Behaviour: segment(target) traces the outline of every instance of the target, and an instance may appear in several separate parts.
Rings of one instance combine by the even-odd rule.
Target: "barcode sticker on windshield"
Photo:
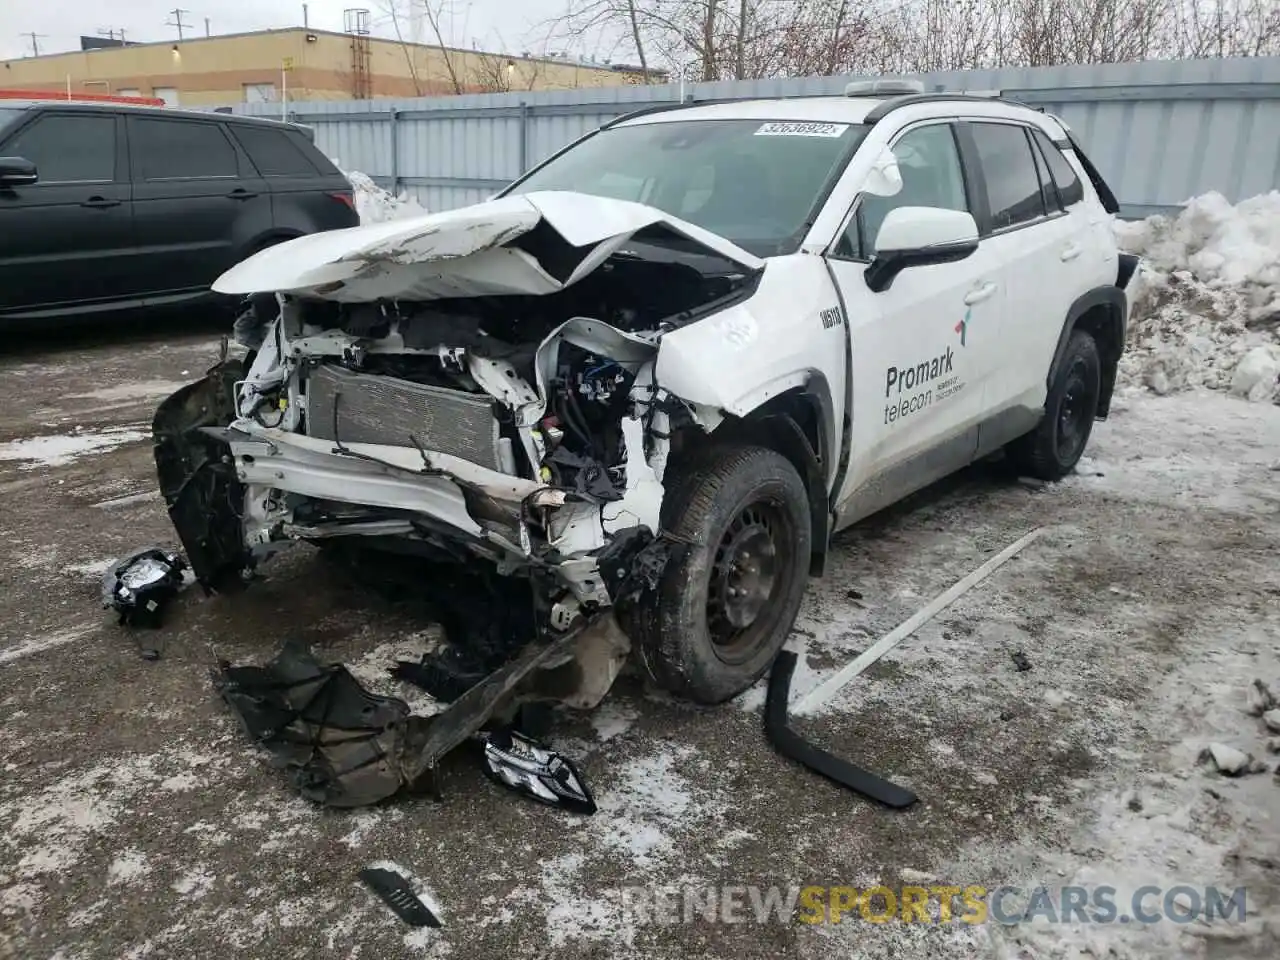
[[[765,123],[755,131],[755,135],[762,136],[794,136],[838,138],[848,129],[848,124],[816,122],[788,121],[771,121]]]

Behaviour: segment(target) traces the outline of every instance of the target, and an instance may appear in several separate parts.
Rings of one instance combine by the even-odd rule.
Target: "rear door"
[[[265,183],[219,121],[132,114],[128,119],[137,237],[154,269],[151,296],[152,300],[179,299],[207,292],[213,280],[234,264],[257,237],[269,232],[272,224],[271,198]]]
[[[1039,418],[1045,400],[1047,375],[1057,340],[1072,302],[1084,290],[1078,285],[1079,269],[1087,249],[1087,237],[1081,237],[1078,222],[1064,211],[1052,181],[1046,182],[1045,161],[1034,144],[1030,127],[1013,121],[975,120],[960,125],[967,165],[974,168],[984,189],[985,217],[979,222],[984,245],[993,250],[1006,300],[1000,328],[1001,354],[990,381],[987,402],[989,415],[982,447],[988,450],[1032,427]]]
[[[227,126],[258,172],[264,179],[271,194],[275,230],[280,236],[305,234],[353,226],[358,223],[350,186],[340,171],[317,150],[299,129],[285,125],[239,123],[233,122]]]
[[[132,266],[132,208],[125,155],[122,119],[109,112],[40,110],[26,123],[11,132],[0,146],[0,155],[22,157],[36,164],[39,178],[35,184],[0,189],[0,317],[33,319],[84,310],[103,309],[138,294],[141,281]]]

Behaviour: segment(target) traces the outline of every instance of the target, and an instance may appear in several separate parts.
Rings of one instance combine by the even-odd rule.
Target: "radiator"
[[[426,385],[387,376],[358,373],[325,364],[313,370],[307,382],[307,436],[350,443],[369,443],[413,447],[415,439],[426,450],[452,455],[497,471],[502,469],[499,452],[499,424],[493,410],[494,402],[491,397]],[[338,412],[335,438],[334,404]]]

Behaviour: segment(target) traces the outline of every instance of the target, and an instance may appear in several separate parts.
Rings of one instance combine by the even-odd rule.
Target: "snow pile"
[[[353,189],[355,206],[362,224],[374,223],[401,219],[425,214],[429,212],[404,191],[398,197],[377,185],[371,177],[361,172],[342,170],[341,165],[335,162],[351,184]]]
[[[1121,375],[1162,394],[1185,389],[1204,388],[1227,391],[1251,400],[1280,402],[1280,192],[1274,191],[1232,205],[1216,191],[1190,200],[1176,218],[1157,216],[1135,223],[1117,223],[1114,228],[1121,247],[1144,258],[1132,290],[1133,302],[1128,348],[1121,364]]]

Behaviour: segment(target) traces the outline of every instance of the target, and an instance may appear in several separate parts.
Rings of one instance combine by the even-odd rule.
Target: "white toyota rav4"
[[[1050,115],[998,98],[922,93],[886,83],[840,96],[681,105],[622,117],[568,146],[491,200],[464,209],[303,237],[263,251],[225,273],[214,288],[253,303],[237,325],[248,359],[227,361],[162,405],[154,423],[161,485],[196,574],[209,589],[225,589],[288,541],[339,542],[485,570],[524,582],[538,627],[485,665],[489,671],[526,648],[608,621],[602,694],[629,650],[655,684],[707,704],[738,694],[766,671],[790,631],[810,574],[820,573],[833,533],[980,457],[1004,449],[1023,471],[1051,481],[1073,470],[1096,420],[1106,417],[1127,328],[1126,288],[1137,260],[1118,253],[1110,225],[1117,202],[1063,124]]]

